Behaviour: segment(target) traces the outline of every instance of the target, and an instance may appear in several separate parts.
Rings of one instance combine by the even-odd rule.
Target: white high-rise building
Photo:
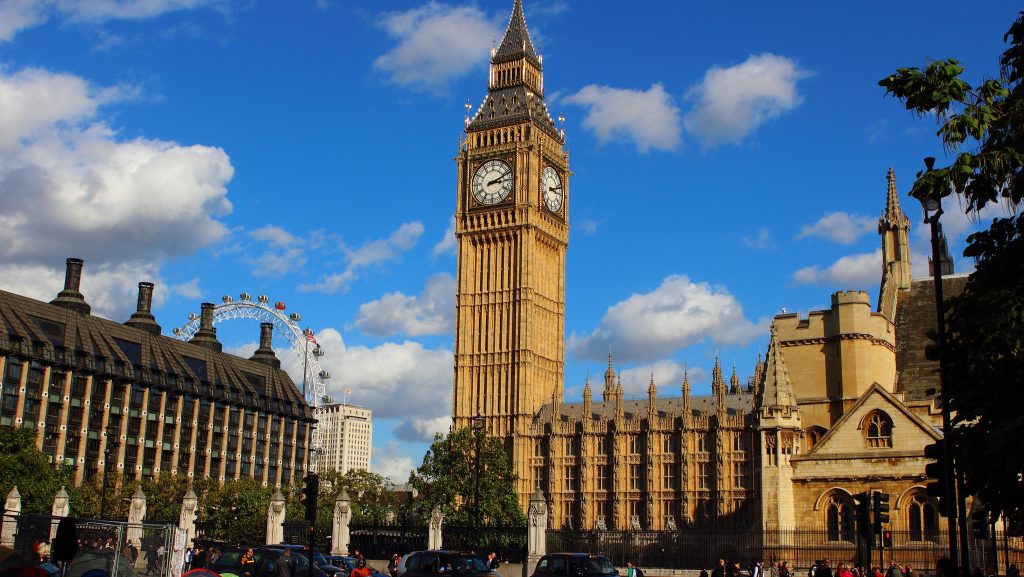
[[[360,406],[341,403],[324,405],[319,412],[319,426],[323,442],[323,452],[318,458],[318,471],[339,471],[344,474],[350,470],[359,469],[370,471],[372,439],[372,410]]]

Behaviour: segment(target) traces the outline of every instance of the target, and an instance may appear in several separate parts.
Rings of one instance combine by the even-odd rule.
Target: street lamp
[[[930,225],[932,273],[936,308],[936,341],[939,357],[939,382],[944,443],[944,479],[950,515],[947,526],[951,559],[958,561],[957,521],[961,514],[957,499],[956,477],[953,460],[951,434],[952,430],[949,403],[949,393],[945,375],[945,319],[941,259],[941,225],[939,220],[943,212],[941,205],[941,198],[921,194],[916,197],[922,205],[925,223]],[[926,173],[934,169],[935,157],[925,157]],[[965,546],[961,552],[967,564],[960,564],[964,568],[969,567],[968,553]]]
[[[478,528],[481,524],[479,504],[480,496],[480,463],[481,445],[482,437],[486,424],[484,417],[479,414],[471,419],[471,425],[475,438],[474,496],[474,527]]]

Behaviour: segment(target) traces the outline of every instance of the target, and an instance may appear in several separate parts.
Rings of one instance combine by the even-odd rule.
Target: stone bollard
[[[335,501],[332,528],[332,546],[331,553],[334,555],[347,555],[350,538],[349,528],[351,516],[350,499],[346,492],[343,488],[339,493]]]
[[[286,515],[286,510],[285,499],[279,488],[277,488],[270,502],[268,509],[266,537],[266,541],[268,545],[282,544],[284,540],[283,525]]]
[[[534,568],[542,557],[546,554],[546,538],[548,515],[548,508],[543,494],[538,488],[531,497],[528,512],[528,531],[527,558],[523,565],[523,577],[529,577],[532,573]]]
[[[8,495],[4,507],[2,525],[0,525],[0,546],[13,548],[14,544],[15,535],[17,531],[17,519],[21,511],[21,497],[15,485]]]

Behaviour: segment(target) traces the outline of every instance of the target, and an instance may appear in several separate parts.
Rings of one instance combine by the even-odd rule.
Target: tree
[[[0,499],[4,499],[15,485],[22,497],[22,511],[34,513],[50,513],[54,498],[62,486],[67,488],[73,511],[81,504],[72,488],[72,469],[66,465],[54,466],[46,455],[35,446],[36,432],[32,429],[5,427],[0,427]]]
[[[410,483],[421,495],[416,508],[421,515],[428,516],[435,506],[439,506],[448,524],[469,526],[474,524],[474,499],[475,495],[477,438],[471,428],[464,428],[445,435],[437,435],[419,468],[410,475]],[[525,520],[514,486],[515,476],[508,456],[500,439],[483,436],[480,440],[479,499],[480,518],[488,525],[525,525]]]
[[[975,258],[977,268],[969,277],[964,293],[948,302],[949,336],[943,351],[953,428],[952,440],[957,464],[964,473],[968,489],[992,509],[1019,523],[1024,521],[1024,466],[1017,456],[1024,454],[1024,301],[1024,217],[1020,212],[1024,198],[1024,84],[1024,13],[1020,14],[1003,39],[1009,45],[1000,58],[1002,78],[984,80],[976,88],[962,78],[964,70],[956,59],[928,62],[924,68],[901,68],[878,83],[905,104],[907,109],[921,116],[935,116],[942,149],[952,161],[948,166],[920,172],[910,194],[917,198],[940,199],[955,193],[964,201],[965,210],[975,213],[998,202],[1009,208],[1014,216],[995,219],[988,229],[970,235],[964,255]]]
[[[245,543],[264,542],[267,522],[267,513],[274,488],[265,486],[251,477],[243,477],[236,480],[228,480],[222,486],[208,489],[200,496],[199,511],[199,521],[214,522],[213,534],[230,543]]]

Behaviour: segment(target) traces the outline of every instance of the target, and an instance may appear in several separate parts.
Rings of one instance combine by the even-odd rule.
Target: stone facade
[[[716,358],[711,397],[692,397],[686,377],[675,395],[662,396],[652,377],[645,400],[625,400],[610,354],[599,401],[589,381],[584,384],[583,402],[563,402],[564,285],[568,214],[568,157],[543,102],[542,60],[529,40],[521,0],[517,0],[501,46],[493,52],[487,99],[467,122],[458,162],[457,234],[459,249],[453,426],[465,427],[476,414],[485,418],[488,434],[504,439],[511,454],[524,511],[536,491],[545,498],[550,528],[666,530],[689,524],[700,526],[828,529],[835,540],[848,540],[854,494],[877,489],[893,495],[893,528],[906,528],[917,540],[933,536],[939,525],[934,504],[924,496],[924,446],[939,438],[939,414],[929,387],[936,365],[924,358],[925,332],[934,325],[934,300],[918,299],[927,281],[911,278],[909,240],[910,221],[901,209],[893,171],[887,174],[886,202],[880,222],[883,278],[876,308],[863,291],[836,292],[828,310],[778,315],[773,319],[766,358],[756,362],[752,376],[743,383],[734,369],[728,383]],[[481,170],[490,184],[505,177],[480,168],[495,158],[506,163],[515,183],[499,202],[477,199]],[[556,211],[546,205],[545,168],[560,174],[565,196]]]

